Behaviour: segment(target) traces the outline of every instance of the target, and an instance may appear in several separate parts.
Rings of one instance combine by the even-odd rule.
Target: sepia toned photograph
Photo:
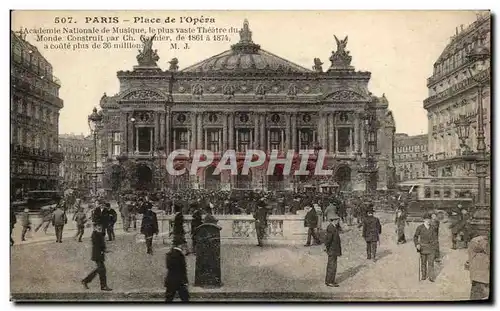
[[[491,238],[491,40],[492,14],[489,10],[395,11],[161,11],[104,11],[12,10],[10,26],[10,299],[14,302],[371,302],[491,302],[490,278]]]

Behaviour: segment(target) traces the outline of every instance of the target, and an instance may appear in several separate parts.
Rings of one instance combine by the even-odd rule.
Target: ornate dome
[[[214,72],[227,71],[231,72],[238,71],[264,71],[268,70],[273,71],[298,72],[310,72],[312,71],[293,63],[276,55],[261,49],[259,45],[252,42],[252,33],[249,28],[249,24],[246,19],[240,32],[240,41],[231,47],[231,49],[190,66],[181,71],[186,72]]]

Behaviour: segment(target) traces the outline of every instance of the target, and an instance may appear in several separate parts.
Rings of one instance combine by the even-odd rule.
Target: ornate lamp
[[[90,129],[92,133],[94,133],[100,124],[102,120],[102,114],[97,112],[97,108],[94,107],[93,110],[92,114],[88,116],[88,124]]]
[[[466,115],[462,114],[460,114],[458,119],[455,121],[455,125],[457,129],[458,137],[461,141],[461,145],[460,146],[464,148],[468,148],[466,144],[466,140],[469,138],[471,121],[469,120],[468,119]]]

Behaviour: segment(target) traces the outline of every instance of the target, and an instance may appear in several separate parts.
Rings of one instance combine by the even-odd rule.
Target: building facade
[[[395,163],[397,180],[400,182],[423,178],[428,176],[427,164],[425,163],[427,159],[427,149],[428,137],[426,134],[422,135],[409,136],[408,134],[402,133],[395,133]]]
[[[301,183],[296,177],[283,175],[278,166],[273,176],[266,176],[264,169],[252,168],[248,176],[241,175],[233,176],[227,171],[213,176],[214,165],[198,171],[197,176],[166,176],[164,168],[165,156],[175,149],[208,149],[215,153],[216,159],[226,150],[236,150],[238,159],[243,161],[246,149],[284,152],[291,150],[311,149],[315,146],[327,151],[325,167],[333,170],[334,174],[328,182],[335,182],[345,190],[386,189],[394,182],[393,150],[394,122],[386,96],[376,97],[367,89],[371,73],[357,71],[350,65],[351,57],[346,49],[347,39],[337,41],[338,48],[330,57],[331,66],[324,71],[320,59],[316,57],[312,71],[264,50],[253,42],[249,25],[246,20],[240,32],[240,41],[226,51],[179,71],[178,59],[172,59],[168,70],[163,71],[157,66],[158,56],[151,48],[151,38],[137,58],[139,64],[131,71],[119,71],[120,92],[113,96],[104,95],[100,102],[104,118],[103,130],[99,133],[106,159],[103,178],[110,189],[111,180],[122,180],[130,187],[149,185],[156,188],[169,187],[186,187],[220,189],[268,189],[291,190]],[[367,159],[374,157],[376,169],[372,171],[364,169]],[[181,160],[174,165],[189,166],[190,159]],[[124,177],[120,179],[120,166]]]
[[[445,185],[445,193],[451,193],[451,197],[462,197],[477,190],[477,181],[474,164],[466,160],[464,151],[469,150],[473,152],[477,152],[478,108],[478,90],[482,89],[484,125],[487,152],[490,153],[491,121],[491,111],[490,101],[491,95],[489,83],[491,75],[490,61],[471,61],[466,57],[473,51],[483,47],[490,50],[491,24],[491,16],[487,15],[479,15],[476,21],[467,27],[460,26],[434,65],[433,75],[426,81],[430,96],[424,101],[424,107],[427,111],[428,117],[428,158],[429,174],[435,182],[441,185]],[[460,115],[464,115],[471,122],[470,135],[463,146],[458,135],[457,121]],[[475,80],[488,81],[483,89]]]
[[[11,189],[11,195],[18,199],[22,198],[28,190],[57,190],[59,178],[59,165],[62,160],[62,155],[58,150],[58,136],[59,112],[63,105],[63,101],[58,97],[59,89],[61,85],[58,79],[52,74],[52,66],[41,54],[38,49],[25,40],[25,35],[11,32],[11,52],[10,135],[11,161],[10,165]]]
[[[65,189],[72,188],[87,191],[91,188],[93,167],[93,163],[94,144],[92,138],[83,135],[65,134],[61,134],[59,137],[59,150],[63,153],[64,159],[60,166],[60,171],[59,171],[62,183],[62,187]]]

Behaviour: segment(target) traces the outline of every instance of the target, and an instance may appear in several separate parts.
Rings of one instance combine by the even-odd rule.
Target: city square
[[[456,301],[490,299],[491,173],[491,12],[432,12],[447,26],[428,42],[434,48],[424,58],[422,46],[401,60],[401,68],[389,66],[395,57],[383,56],[399,47],[396,31],[392,48],[338,21],[339,33],[317,32],[312,39],[302,34],[303,46],[297,49],[293,32],[301,33],[295,25],[281,35],[290,48],[282,57],[267,50],[267,46],[281,48],[267,39],[262,15],[248,12],[220,26],[216,23],[230,16],[220,12],[200,19],[186,16],[147,19],[182,25],[139,28],[123,37],[132,42],[106,42],[114,54],[102,54],[95,61],[96,76],[67,77],[56,50],[33,37],[33,13],[18,11],[11,30],[11,260],[10,268],[11,296],[13,301],[277,301]],[[431,37],[422,29],[414,33],[412,24],[432,18],[415,12],[399,23],[408,36]],[[183,52],[168,42],[175,31],[189,34]],[[92,28],[98,42],[105,39],[99,32],[125,32],[122,26]],[[368,44],[378,48],[374,61],[363,62]],[[211,41],[219,50],[189,51],[189,44],[209,47]],[[146,21],[130,12],[122,12],[119,19]],[[414,71],[419,81],[408,81],[401,77]],[[92,23],[101,17],[74,16]],[[139,51],[122,51],[124,45],[137,46]],[[331,12],[320,19],[349,13]],[[369,18],[369,12],[363,12],[354,19]],[[390,37],[392,29],[377,25]],[[384,20],[382,12],[373,14],[374,19]],[[217,24],[200,28],[193,23]],[[60,80],[52,73],[56,70],[64,75]],[[289,21],[284,11],[275,15]],[[418,85],[418,91],[409,91],[409,85]],[[169,36],[162,36],[157,30],[168,31]],[[412,56],[420,65],[408,63]]]

